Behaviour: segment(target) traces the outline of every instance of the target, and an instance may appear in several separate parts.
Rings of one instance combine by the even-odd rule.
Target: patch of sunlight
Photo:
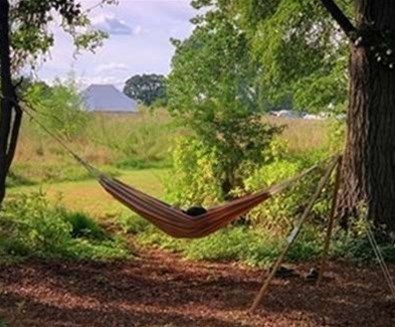
[[[121,214],[128,209],[115,200],[107,193],[103,189],[96,180],[91,180],[46,184],[30,186],[16,187],[9,190],[8,197],[13,197],[18,195],[16,194],[42,190],[48,197],[50,201],[56,201],[60,200],[67,208],[88,213],[97,218],[109,218]],[[128,184],[156,197],[162,197],[164,190],[161,180],[168,170],[164,169],[147,169],[145,170],[125,171],[117,178]]]

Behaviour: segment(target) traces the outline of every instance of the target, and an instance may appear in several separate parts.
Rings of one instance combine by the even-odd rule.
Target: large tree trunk
[[[14,157],[17,142],[22,118],[22,111],[17,102],[15,89],[12,83],[11,74],[10,38],[9,19],[9,14],[10,8],[8,0],[0,0],[0,93],[1,91],[0,104],[1,111],[0,114],[0,206],[3,201],[5,196],[6,182],[6,178],[11,164]]]
[[[348,128],[345,154],[343,162],[344,180],[340,208],[343,218],[355,217],[366,213],[360,209],[365,208],[369,218],[377,224],[385,224],[389,231],[395,231],[395,71],[390,63],[395,61],[395,49],[391,49],[389,45],[379,52],[376,41],[381,37],[376,33],[374,40],[370,40],[366,46],[352,46],[350,62],[350,76],[349,105],[347,119]],[[373,29],[382,32],[388,31],[395,32],[395,0],[357,0],[356,15],[357,30]]]

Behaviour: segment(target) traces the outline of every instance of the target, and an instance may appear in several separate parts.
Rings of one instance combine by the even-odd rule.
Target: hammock
[[[150,222],[167,234],[176,238],[201,238],[213,233],[237,219],[255,207],[283,190],[316,168],[318,166],[313,166],[293,178],[255,193],[250,194],[221,205],[216,206],[209,209],[203,214],[196,216],[191,216],[179,209],[171,206],[122,182],[118,180],[102,174],[98,176],[99,182],[106,191],[118,201]]]
[[[162,231],[171,236],[177,238],[201,238],[213,233],[232,222],[263,202],[291,185],[318,167],[318,164],[304,171],[298,175],[290,179],[278,184],[254,193],[246,195],[227,203],[213,207],[206,212],[197,216],[192,216],[130,186],[103,173],[88,163],[74,152],[63,140],[52,132],[31,114],[27,107],[22,110],[33,120],[49,135],[59,143],[74,159],[88,170],[99,182],[104,189],[117,200],[130,209],[149,221]]]

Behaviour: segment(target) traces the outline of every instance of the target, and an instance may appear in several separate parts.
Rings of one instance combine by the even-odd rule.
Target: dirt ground
[[[38,326],[42,327],[73,326],[107,327],[114,326],[189,326],[227,326],[231,327],[252,326],[301,327],[346,326],[365,327],[395,326],[395,301],[390,299],[388,289],[378,267],[356,267],[348,263],[330,263],[324,286],[317,287],[306,282],[303,277],[309,269],[309,265],[299,265],[295,267],[299,277],[274,280],[269,293],[255,315],[246,312],[261,284],[262,271],[233,263],[186,262],[175,255],[158,251],[142,252],[136,259],[125,262],[111,263],[48,263],[36,261],[0,267],[0,314],[10,326]],[[395,277],[395,266],[391,266],[391,272]]]

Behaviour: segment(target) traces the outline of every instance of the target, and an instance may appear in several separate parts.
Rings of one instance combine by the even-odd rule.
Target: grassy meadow
[[[87,127],[82,134],[71,140],[64,139],[71,149],[87,161],[110,173],[117,174],[125,171],[152,168],[163,169],[171,166],[171,151],[177,137],[189,132],[177,125],[167,112],[159,109],[152,112],[144,108],[137,114],[124,115],[114,114],[98,114],[92,115]],[[10,180],[10,186],[32,185],[48,183],[89,179],[89,175],[60,145],[37,126],[33,121],[25,120]],[[329,123],[326,121],[290,119],[268,117],[263,120],[276,125],[286,126],[279,139],[291,153],[300,153],[328,148],[328,129]]]
[[[59,144],[37,128],[32,121],[25,120],[18,149],[9,184],[8,202],[19,198],[21,194],[31,194],[34,199],[40,191],[51,205],[60,206],[72,212],[82,213],[99,225],[113,231],[118,235],[131,236],[134,242],[140,246],[154,246],[182,253],[188,258],[217,260],[230,259],[238,259],[253,264],[265,264],[273,259],[277,253],[281,234],[292,225],[288,208],[279,203],[288,203],[281,197],[274,201],[269,209],[264,209],[263,214],[271,219],[270,223],[257,224],[254,230],[242,225],[228,228],[202,240],[188,241],[170,239],[112,199],[98,184]],[[95,166],[152,195],[166,199],[165,182],[170,175],[172,162],[172,150],[177,138],[189,132],[177,125],[165,110],[150,111],[143,108],[138,115],[91,115],[87,128],[77,137],[71,140],[65,140],[71,149]],[[296,155],[300,157],[313,152],[327,151],[329,145],[328,132],[330,123],[326,121],[283,119],[269,117],[263,118],[265,122],[285,126],[284,132],[279,136],[278,141],[292,157]],[[290,254],[291,258],[308,258],[319,250],[321,246],[317,241],[317,230],[306,234]],[[286,170],[269,178],[273,182],[292,175],[301,167],[286,164]],[[279,229],[267,226],[276,224],[272,219],[278,219]],[[262,210],[258,208],[251,215],[262,215]],[[283,169],[283,164],[273,170]]]
[[[14,256],[64,257],[80,259],[90,258],[103,259],[120,258],[132,255],[135,247],[155,247],[180,253],[187,258],[197,260],[238,260],[253,265],[268,265],[275,259],[284,238],[289,232],[313,191],[320,174],[316,173],[288,190],[259,206],[249,214],[249,224],[236,223],[206,238],[197,240],[178,240],[167,236],[111,198],[99,185],[59,144],[36,127],[32,121],[25,120],[17,153],[10,178],[5,212],[10,212],[9,217],[2,224],[11,231],[0,236],[0,252]],[[93,165],[152,195],[173,203],[167,192],[176,173],[172,165],[172,153],[178,138],[186,136],[190,132],[175,122],[165,110],[150,111],[144,108],[136,115],[91,115],[87,127],[75,138],[65,140],[69,147]],[[329,156],[333,147],[333,125],[332,121],[285,119],[264,117],[262,121],[286,127],[275,141],[276,160],[266,164],[245,181],[247,191],[253,191],[293,176],[302,170]],[[328,186],[314,208],[312,217],[288,255],[288,261],[312,260],[320,255],[325,231],[325,221],[329,209],[331,186]],[[373,256],[361,230],[361,239],[356,239],[341,232],[337,233],[331,251],[332,256],[346,256],[367,259]],[[103,237],[95,238],[96,230],[102,230],[108,235],[103,244]],[[10,224],[10,220],[20,222],[17,228]],[[393,251],[390,247],[385,255],[391,258]],[[83,235],[75,239],[69,235]],[[65,228],[60,233],[59,224]],[[26,229],[26,220],[31,224]]]

